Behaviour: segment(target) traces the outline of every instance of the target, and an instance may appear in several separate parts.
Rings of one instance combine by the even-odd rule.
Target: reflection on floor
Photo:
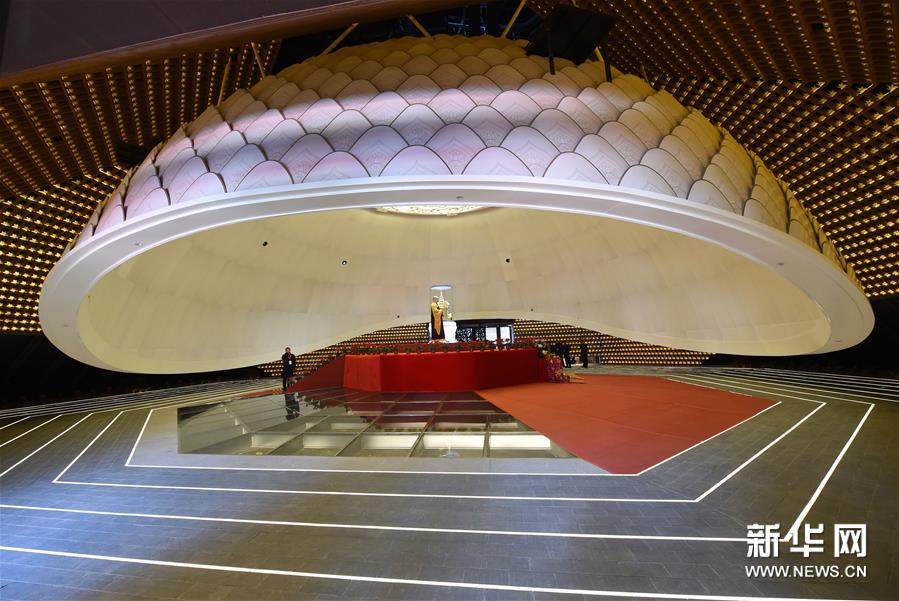
[[[353,601],[362,600],[639,599],[772,601],[776,599],[897,599],[899,520],[899,383],[892,379],[721,367],[628,369],[626,373],[659,377],[772,400],[777,405],[641,474],[622,478],[576,468],[584,459],[430,459],[176,454],[175,408],[229,400],[250,388],[234,382],[212,391],[183,390],[125,399],[99,399],[0,411],[0,598],[4,601],[45,599],[188,600],[219,599]],[[850,553],[835,557],[837,524],[866,524],[866,556]],[[779,555],[752,557],[754,523],[797,533],[796,544],[787,538],[771,543]],[[298,423],[310,410],[289,421],[283,396],[268,401],[276,423]],[[811,539],[824,539],[824,551],[803,556]],[[280,382],[256,383],[260,391]]]
[[[438,393],[374,393],[335,388],[301,393],[288,393],[178,408],[179,451],[183,453],[279,455],[302,455],[358,457],[512,458],[568,458],[573,456],[547,438],[472,392]]]

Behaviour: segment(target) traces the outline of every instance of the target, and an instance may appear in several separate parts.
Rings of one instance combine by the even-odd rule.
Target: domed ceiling
[[[405,38],[346,48],[294,65],[209,109],[150,153],[97,210],[73,248],[52,271],[42,294],[41,325],[54,343],[85,362],[116,369],[140,371],[204,371],[250,364],[270,356],[284,335],[309,351],[374,329],[420,321],[417,290],[438,281],[456,285],[457,317],[501,316],[543,319],[597,329],[632,339],[700,351],[757,354],[790,354],[842,349],[866,337],[874,320],[850,267],[782,181],[721,128],[635,76],[618,73],[606,82],[602,63],[558,61],[553,75],[545,58],[525,55],[523,43],[496,37],[437,36],[429,39]],[[503,207],[434,221],[372,212],[369,208],[430,206]]]
[[[619,17],[607,50],[614,66],[643,75],[657,88],[663,87],[685,105],[696,107],[715,124],[725,126],[741,144],[755,152],[792,189],[852,265],[869,298],[897,294],[896,187],[895,177],[899,58],[895,48],[896,12],[891,3],[872,3],[861,6],[824,0],[798,12],[773,5],[730,4],[714,11],[692,0],[673,0],[661,11],[644,2],[580,2]],[[422,16],[414,5],[389,1],[343,10],[328,5],[283,15],[249,41],[243,23],[209,34],[166,39],[166,44],[145,44],[138,61],[133,52],[115,50],[26,73],[0,73],[0,193],[5,209],[0,231],[4,268],[0,280],[0,332],[39,332],[37,302],[44,278],[69,242],[80,234],[97,205],[120,183],[126,169],[116,163],[115,145],[119,139],[138,146],[169,137],[174,130],[235,89],[251,86],[273,68],[284,35],[304,35],[303,45],[315,52],[330,44],[347,23],[396,18],[391,28],[418,34],[404,14],[414,10],[429,31],[500,31],[489,21],[467,22],[474,13],[460,9]],[[529,1],[520,21],[532,10],[544,16],[556,2]],[[89,7],[81,8],[79,18],[91,19]],[[364,24],[345,40],[351,45]],[[338,31],[309,37],[310,32]],[[21,24],[23,31],[40,23]]]

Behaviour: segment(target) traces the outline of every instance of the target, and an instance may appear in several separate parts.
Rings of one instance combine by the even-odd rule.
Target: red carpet
[[[585,375],[586,384],[533,383],[478,391],[480,395],[579,457],[612,473],[637,473],[752,416],[776,402],[647,376]]]

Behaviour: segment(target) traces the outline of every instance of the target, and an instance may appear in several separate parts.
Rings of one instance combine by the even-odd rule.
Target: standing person
[[[562,352],[563,356],[564,364],[566,368],[571,368],[572,366],[571,350],[571,346],[567,341],[562,344]]]
[[[291,351],[291,347],[286,347],[285,352],[282,356],[282,384],[285,393],[288,387],[289,379],[293,377],[294,371],[296,366],[297,358]]]
[[[588,348],[586,342],[582,339],[580,342],[580,349],[579,347],[580,355],[580,359],[584,368],[588,368]]]

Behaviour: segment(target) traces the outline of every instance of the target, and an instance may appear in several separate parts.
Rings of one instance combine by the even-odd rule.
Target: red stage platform
[[[467,391],[536,382],[540,380],[539,361],[536,348],[502,350],[443,351],[414,353],[393,353],[374,355],[349,355],[344,358],[343,387],[369,391],[404,392]]]

